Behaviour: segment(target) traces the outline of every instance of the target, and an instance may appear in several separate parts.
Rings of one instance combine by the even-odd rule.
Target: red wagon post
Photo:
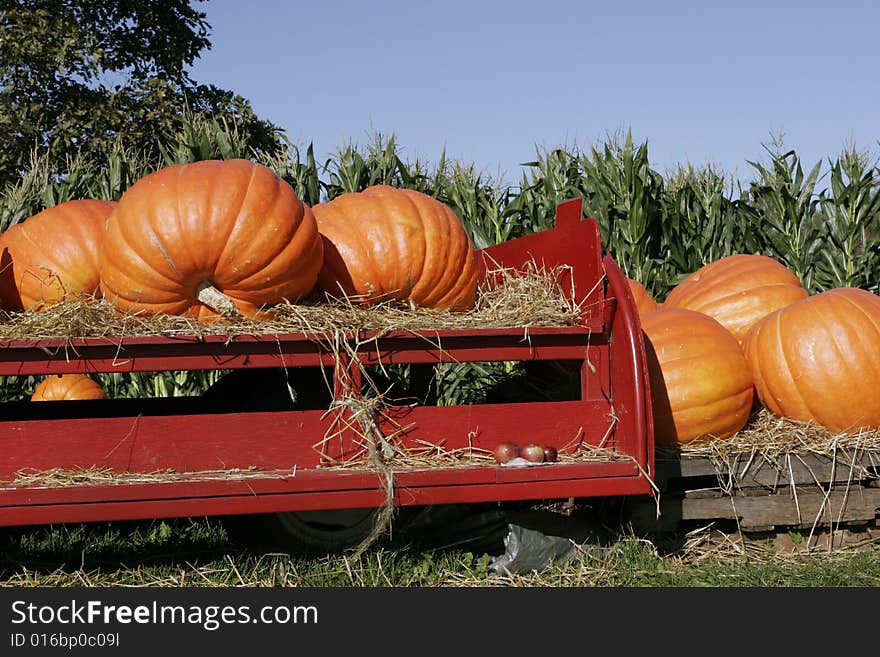
[[[581,321],[575,326],[366,332],[345,336],[346,350],[332,349],[324,336],[305,334],[168,336],[13,340],[0,342],[0,375],[266,368],[335,367],[337,396],[357,385],[359,367],[392,364],[434,365],[452,362],[519,361],[567,361],[580,369],[580,392],[576,400],[450,406],[388,405],[374,423],[377,430],[403,449],[432,444],[490,452],[499,442],[510,439],[545,444],[602,447],[608,458],[568,458],[536,467],[506,467],[487,459],[476,464],[451,465],[440,460],[434,465],[393,471],[393,501],[397,506],[651,494],[654,450],[650,389],[641,328],[627,281],[612,257],[603,254],[597,222],[583,218],[580,199],[559,205],[554,228],[481,250],[483,269],[490,278],[497,267],[522,269],[530,262],[559,272],[558,285],[582,307]],[[365,461],[363,467],[333,468],[333,462],[356,453],[364,438],[346,415],[324,409],[243,412],[201,408],[196,398],[115,400],[45,403],[5,402],[0,417],[0,526],[381,507],[387,502],[384,475]],[[57,470],[75,473],[103,467],[117,476],[106,481],[22,482],[20,473]],[[355,362],[353,369],[340,362],[340,353]]]

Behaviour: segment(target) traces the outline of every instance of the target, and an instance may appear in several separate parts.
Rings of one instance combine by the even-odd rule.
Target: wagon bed
[[[361,366],[407,363],[429,367],[439,363],[502,361],[562,361],[579,372],[580,393],[574,400],[451,406],[405,405],[385,407],[368,429],[403,453],[439,446],[436,462],[423,458],[413,466],[388,460],[388,467],[376,467],[365,446],[365,429],[345,408],[246,412],[203,407],[198,398],[132,399],[43,403],[9,402],[0,405],[0,525],[12,525],[380,507],[386,504],[390,490],[395,506],[649,494],[654,463],[653,427],[645,352],[639,320],[626,278],[610,256],[603,255],[597,222],[583,218],[580,199],[558,205],[555,228],[481,250],[484,271],[496,266],[521,269],[532,261],[549,269],[560,266],[559,283],[585,311],[577,326],[377,332],[359,331],[344,335],[344,350],[321,335],[289,334],[116,337],[0,341],[0,375],[14,375],[216,369],[330,367],[337,399],[359,388]],[[488,455],[503,440],[558,445],[561,460],[532,467],[499,466]],[[483,455],[461,462],[440,456],[438,452]]]

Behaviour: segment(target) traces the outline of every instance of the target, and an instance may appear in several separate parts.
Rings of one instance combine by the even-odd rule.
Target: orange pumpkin
[[[742,345],[752,370],[758,398],[772,412],[781,416],[816,424],[836,432],[856,432],[860,429],[880,429],[880,296],[858,288],[837,288],[796,302],[764,318],[751,329]]]
[[[95,294],[99,287],[99,257],[106,219],[116,204],[109,201],[85,199],[68,201],[47,209],[7,229],[0,237],[0,305],[14,311],[43,309],[69,297]]]
[[[751,373],[738,342],[729,331],[711,317],[692,310],[676,308],[661,308],[641,318],[646,339],[655,423],[655,440],[658,445],[672,446],[688,443],[698,439],[725,439],[742,429],[749,417],[754,394]]]
[[[55,375],[47,377],[39,383],[31,397],[31,401],[60,401],[105,399],[106,395],[101,386],[88,376],[81,374],[66,374],[62,375]]]
[[[352,297],[366,304],[389,299],[405,300],[416,306],[465,310],[473,307],[479,273],[475,250],[460,221],[451,208],[431,197],[420,192],[379,185],[357,193],[347,193],[313,208],[324,243],[324,263],[318,278],[318,287],[330,296]]]
[[[291,187],[266,167],[242,159],[225,161],[209,161],[169,166],[139,180],[124,193],[108,222],[100,269],[102,293],[122,311],[184,315],[204,320],[215,319],[218,313],[253,316],[262,305],[297,299],[312,291],[322,260],[322,245],[311,209],[300,201]]]
[[[641,283],[633,279],[627,278],[635,303],[637,311],[640,316],[657,309],[658,305],[656,301]]]
[[[806,297],[808,293],[794,274],[782,264],[766,255],[737,254],[722,258],[704,266],[686,278],[670,292],[663,306],[686,308],[704,313],[716,319],[741,342],[745,334],[754,323],[769,313]]]

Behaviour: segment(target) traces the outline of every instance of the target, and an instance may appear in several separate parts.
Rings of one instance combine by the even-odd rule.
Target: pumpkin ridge
[[[738,417],[743,411],[747,413],[750,411],[751,403],[746,404],[745,401],[749,396],[749,389],[744,389],[725,398],[703,403],[698,403],[691,405],[683,405],[679,407],[680,412],[697,412],[702,409],[707,410],[715,410],[710,419],[716,419],[734,413],[738,408],[742,410],[735,413]]]
[[[108,261],[106,254],[102,263],[100,288],[103,297],[109,300],[116,306],[118,300],[123,300],[126,305],[140,304],[145,305],[165,305],[179,303],[174,300],[180,298],[182,287],[178,282],[169,280],[162,274],[154,270],[141,268],[137,273],[143,276],[151,274],[171,284],[164,286],[157,285],[154,279],[148,280],[147,293],[151,301],[143,301],[137,293],[143,294],[143,278],[131,275],[126,269]],[[112,280],[114,285],[108,287],[106,280]],[[140,258],[134,250],[129,252]]]
[[[178,235],[174,243],[186,253],[188,262],[192,263],[198,261],[193,256],[192,246],[189,242],[200,243],[198,239],[191,240],[191,236],[185,226],[183,220],[183,214],[181,206],[181,200],[182,194],[177,191],[175,195],[176,197],[176,212],[175,223],[177,227]],[[190,165],[183,165],[178,168],[176,180],[177,190],[183,188],[182,179],[187,169]],[[159,246],[165,256],[165,251],[164,246]],[[179,271],[170,259],[174,270]],[[166,255],[166,260],[170,257]],[[150,225],[152,230],[152,221]],[[198,288],[198,282],[195,287]]]
[[[448,242],[459,245],[460,249],[455,254],[456,271],[460,272],[452,288],[454,292],[442,296],[439,303],[443,305],[453,305],[452,300],[458,298],[464,288],[471,285],[472,281],[476,283],[475,279],[476,269],[474,265],[475,256],[470,248],[471,244],[470,237],[461,225],[456,215],[454,223],[448,222],[447,238]],[[462,235],[464,239],[453,239],[453,233]]]
[[[862,360],[857,358],[854,359],[847,357],[847,353],[841,347],[828,321],[829,317],[828,313],[821,313],[812,304],[806,304],[805,309],[813,315],[813,321],[816,325],[821,327],[826,339],[832,346],[837,355],[835,362],[841,362],[851,367],[858,367]],[[843,422],[837,422],[837,418],[828,416],[824,414],[820,417],[810,409],[811,415],[824,425],[834,425],[834,427],[843,429],[844,431],[860,421],[864,417],[864,413],[849,427],[843,427]]]
[[[57,253],[53,250],[46,250],[43,245],[37,242],[32,238],[25,222],[21,224],[21,230],[22,234],[36,249],[40,256],[51,262],[56,267],[50,271],[53,276],[57,276],[59,271],[65,271],[70,268],[63,262],[57,258]],[[71,273],[67,272],[65,277],[77,279],[73,282],[83,282],[81,278],[76,274],[71,277]]]
[[[778,288],[787,289],[793,287],[792,285],[784,283],[771,283],[758,286],[749,289],[750,292],[755,292],[771,290],[773,288]],[[705,307],[729,301],[741,295],[741,291],[739,291],[712,299],[710,303],[702,304],[702,307]]]
[[[433,303],[440,306],[457,304],[450,304],[450,300],[458,298],[462,290],[469,286],[476,277],[475,256],[470,248],[470,237],[461,225],[457,216],[449,209],[449,213],[453,215],[454,223],[451,219],[443,223],[445,229],[444,238],[447,245],[460,246],[460,250],[451,255],[447,250],[447,258],[450,263],[454,254],[455,260],[455,269],[460,272],[449,291],[433,301]],[[449,266],[449,264],[445,267],[441,267],[441,281]],[[464,239],[454,239],[452,233],[457,233],[456,237],[463,236]]]
[[[263,282],[257,287],[253,287],[253,279],[263,278],[277,270],[284,269],[290,283],[294,284],[292,274],[301,272],[311,260],[297,259],[289,266],[277,264],[292,252],[301,251],[302,244],[308,237],[305,226],[305,206],[300,201],[299,208],[301,215],[296,224],[289,227],[289,238],[273,244],[268,256],[255,262],[251,271],[243,268],[236,272],[235,276],[221,276],[215,271],[214,277],[215,285],[222,287],[225,292],[229,293],[233,290],[246,290],[250,293],[255,293],[257,289],[268,290],[278,285],[277,281],[271,281],[267,287]],[[276,216],[275,210],[283,204],[282,194],[275,194],[273,205],[265,212],[270,216]],[[227,238],[224,256],[227,249],[238,244],[231,233]],[[235,224],[238,230],[238,223],[245,210],[246,198]],[[215,269],[225,260],[221,255]],[[310,251],[309,256],[315,257],[315,253]],[[236,257],[229,257],[230,263]],[[237,257],[241,258],[241,251]],[[269,276],[274,279],[278,277]]]
[[[734,435],[744,427],[751,410],[751,398],[748,392],[744,392],[713,404],[677,409],[676,414],[680,420],[693,427],[692,432],[699,435],[690,440],[710,438],[724,439]],[[714,426],[714,431],[707,429]],[[727,427],[719,427],[724,423]]]
[[[26,227],[26,221],[19,223],[20,233],[34,248],[39,255],[54,265],[54,269],[47,267],[39,267],[39,269],[44,270],[50,278],[50,287],[53,282],[61,286],[60,281],[56,280],[60,272],[65,270],[61,263],[57,260],[55,253],[51,251],[47,252],[40,243],[36,242],[31,236]],[[22,270],[21,275],[22,277],[27,273]],[[45,302],[41,298],[40,303]],[[62,287],[62,292],[66,292]]]
[[[407,255],[408,266],[403,279],[404,286],[395,294],[400,294],[418,304],[419,300],[414,298],[413,293],[417,283],[423,273],[431,255],[428,251],[428,247],[424,222],[421,222],[419,230],[419,243],[422,247],[420,257],[414,260],[412,250],[408,248],[406,231],[395,231],[395,244],[398,255],[398,261],[403,255]],[[406,216],[413,215],[418,216],[423,213],[422,205],[408,192],[411,190],[402,190],[405,192],[400,197],[407,207]],[[414,263],[418,270],[415,276],[412,266]],[[400,237],[404,237],[401,243]]]
[[[154,274],[168,282],[174,287],[173,291],[179,291],[183,285],[182,281],[170,277],[163,272],[151,266],[144,253],[141,252],[142,243],[138,236],[134,236],[128,233],[125,229],[131,222],[122,220],[119,216],[115,222],[116,230],[120,238],[124,243],[130,253],[136,255],[139,261],[138,267],[142,273],[147,272],[152,275]],[[111,265],[118,271],[123,271],[125,268],[119,266],[119,263],[114,260]],[[107,251],[105,249],[104,256],[106,262]]]
[[[352,242],[361,254],[360,265],[368,268],[372,278],[366,282],[377,285],[381,285],[382,278],[381,273],[376,269],[377,263],[373,256],[373,252],[365,242],[363,233],[359,225],[356,230],[352,229],[353,238]],[[371,291],[370,289],[359,290],[357,282],[352,278],[354,287],[352,291],[356,296],[378,294],[384,295],[388,292],[383,289],[375,289]],[[330,221],[340,230],[344,229],[341,223],[338,219],[334,220],[331,214]],[[349,270],[343,257],[339,262],[344,272]],[[346,196],[343,203],[348,204],[354,197]],[[357,212],[355,216],[360,216]],[[338,248],[334,243],[334,248]]]
[[[389,277],[385,270],[389,263],[398,263],[402,261],[404,255],[401,251],[398,239],[398,231],[399,225],[396,219],[398,215],[407,212],[400,208],[401,203],[410,206],[407,210],[418,209],[404,193],[398,198],[388,198],[383,188],[380,193],[374,195],[381,200],[387,212],[382,218],[383,229],[390,238],[381,245],[386,254],[377,253],[375,248],[376,242],[371,241],[370,248],[373,260],[381,264],[383,269],[380,280],[384,281],[390,279],[391,289],[382,289],[386,295],[393,296],[407,292],[399,283],[396,272]],[[387,251],[391,251],[391,257],[388,256]]]
[[[446,217],[440,218],[439,214],[443,213],[443,208],[429,205],[427,210],[432,221],[432,233],[439,228],[443,233],[439,241],[435,237],[429,245],[428,238],[428,231],[424,231],[425,255],[423,270],[427,268],[432,274],[431,278],[423,282],[424,291],[420,303],[427,306],[440,305],[457,290],[447,290],[446,294],[441,294],[440,299],[435,296],[438,288],[442,288],[440,284],[443,280],[447,269],[452,267],[451,256],[448,245],[455,243],[450,234],[454,228],[449,221],[445,221]],[[442,255],[438,250],[437,257],[439,266],[435,266],[433,243],[438,241],[443,249]],[[428,268],[429,258],[433,267]],[[458,276],[462,276],[463,271]]]
[[[713,267],[708,273],[711,278],[710,284],[713,289],[726,286],[741,276],[747,276],[768,269],[790,279],[790,285],[802,286],[797,277],[781,263],[768,256],[743,254],[734,254],[719,261],[711,262],[700,268]],[[703,272],[699,278],[692,278],[693,274],[681,283],[686,284],[685,288],[678,287],[679,291],[676,295],[676,287],[671,291],[667,298],[672,297],[672,305],[689,304],[693,303],[694,298],[702,296],[707,288],[697,285],[702,282],[705,286],[705,278],[707,274]],[[784,285],[787,283],[773,283],[777,285]]]
[[[797,384],[791,365],[791,360],[786,349],[786,341],[783,340],[781,322],[782,313],[777,313],[776,322],[777,324],[775,333],[775,337],[781,358],[782,358],[783,370],[791,383],[791,389],[799,398],[801,402],[800,407],[810,416],[815,418],[816,416],[805,396]]]
[[[676,357],[673,362],[678,363],[688,363],[689,361],[698,362],[705,360],[705,353],[701,353],[699,354],[695,354],[684,356]],[[739,348],[739,345],[736,346]]]
[[[471,286],[473,280],[476,276],[476,268],[468,266],[463,269],[450,292],[439,299],[436,303],[440,305],[448,304],[449,300],[457,298],[463,290]]]
[[[880,360],[873,358],[873,354],[866,354],[868,358],[862,358],[858,357],[847,359],[843,350],[831,331],[827,330],[831,335],[836,350],[837,350],[841,360],[851,366],[866,365],[873,365],[874,372],[880,375]],[[860,305],[853,302],[848,293],[835,294],[835,298],[842,299],[847,303],[856,308],[868,321],[880,336],[880,328],[871,315],[866,312]],[[853,426],[862,421],[861,418],[852,424]],[[862,347],[864,343],[860,341],[858,346]],[[862,418],[868,417],[863,413]]]
[[[412,280],[421,282],[425,274],[429,259],[428,240],[426,232],[422,230],[421,235],[421,241],[424,255],[417,276]],[[417,284],[414,282],[412,286],[413,290],[411,292],[416,288]]]
[[[99,288],[100,282],[97,264],[103,239],[103,229],[106,218],[113,210],[115,202],[92,199],[75,199],[51,206],[10,226],[0,237],[0,246],[7,255],[0,288],[0,299],[12,310],[19,311],[44,309],[68,297],[94,295]]]
[[[139,286],[143,285],[143,280],[128,274],[125,270],[114,263],[109,263],[105,257],[101,272],[101,292],[103,297],[109,300],[115,305],[121,300],[128,305],[138,304],[143,305],[166,305],[174,303],[173,299],[180,296],[182,286],[177,282],[169,280],[162,274],[151,269],[145,270],[172,284],[172,288],[158,286],[153,279],[148,282],[151,293],[159,292],[161,298],[169,298],[169,301],[156,302],[154,293],[151,297],[152,301],[146,302],[140,297],[134,294],[137,290],[143,292]],[[110,291],[105,281],[111,278],[115,282]],[[124,284],[125,290],[115,289],[120,287],[120,281]],[[130,252],[140,257],[134,250]],[[141,274],[146,273],[142,269]],[[186,307],[185,303],[182,307]]]
[[[417,274],[414,276],[410,272],[408,284],[409,287],[408,296],[412,295],[417,285],[422,279],[427,268],[430,255],[428,248],[427,235],[426,230],[420,230],[420,240],[422,247],[422,256]],[[414,197],[407,193],[406,196],[408,202],[413,208],[415,213],[419,213],[421,210],[419,205]]]
[[[803,286],[797,277],[784,263],[769,256],[758,254],[736,254],[723,263],[724,267],[717,268],[719,282],[727,282],[738,276],[751,276],[758,272],[769,271],[789,279],[789,284]]]
[[[868,320],[874,327],[880,336],[880,324],[877,323],[873,317],[858,304],[855,303],[851,298],[852,294],[837,294],[836,296],[855,308],[868,319]],[[877,303],[878,309],[880,312],[880,303]]]
[[[238,213],[234,221],[230,222],[223,241],[224,246],[221,250],[213,265],[213,270],[215,274],[220,263],[224,262],[227,250],[232,247],[231,240],[233,235],[238,227],[243,215],[251,188],[256,177],[257,167],[252,165],[248,182],[242,195]],[[178,205],[180,201],[180,195],[178,195]],[[278,199],[276,194],[276,204]]]
[[[112,277],[116,287],[125,287],[124,293],[133,292],[139,290],[144,280],[130,275],[121,269],[117,268],[112,273],[107,275]],[[175,283],[173,289],[162,287],[155,285],[154,281],[149,281],[149,287],[153,293],[151,298],[169,298],[169,303],[173,302],[172,299],[180,296],[181,286]],[[114,289],[114,293],[116,298],[128,300],[134,303],[139,303],[138,299],[120,293],[120,291]],[[101,284],[102,294],[105,287],[103,280]],[[104,296],[109,299],[110,297],[105,294]]]
[[[299,244],[291,240],[285,248],[278,253],[258,271],[245,279],[232,283],[224,284],[223,288],[225,293],[230,296],[248,298],[260,297],[280,285],[277,281],[270,281],[268,285],[263,285],[255,287],[249,287],[248,282],[261,275],[286,256],[289,250],[300,249]],[[290,275],[308,271],[318,272],[323,251],[323,244],[316,230],[312,239],[312,248],[308,252],[311,257],[296,260],[294,265],[285,271]],[[281,284],[286,287],[294,286],[296,280]],[[299,290],[299,295],[308,293],[310,289],[303,292]],[[288,295],[283,295],[286,299]]]
[[[161,238],[151,226],[150,231],[151,242],[156,246],[165,260],[171,267],[175,273],[180,274],[182,279],[183,277],[175,262]]]
[[[390,239],[381,246],[394,250],[393,257],[382,257],[378,255],[372,241],[369,246],[372,261],[379,265],[380,269],[378,273],[381,281],[387,281],[388,277],[384,268],[391,262],[396,263],[400,262],[402,256],[396,233],[393,229],[396,224],[387,220],[386,216],[381,216],[381,223],[390,228]],[[386,187],[392,187],[389,185],[384,185],[378,189],[366,190],[370,195],[374,196],[380,201],[382,210],[388,215],[396,215],[400,210],[396,197],[388,198]],[[392,287],[383,286],[382,290],[383,296],[390,297],[400,293],[404,290],[397,285],[398,281],[394,278]],[[374,225],[379,225],[379,222],[374,222]]]

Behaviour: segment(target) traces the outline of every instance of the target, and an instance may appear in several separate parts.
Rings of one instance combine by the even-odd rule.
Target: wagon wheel
[[[507,526],[503,512],[494,504],[442,504],[412,507],[400,507],[396,509],[393,521],[392,534],[411,541],[434,545],[453,543],[480,545],[499,542],[498,532]],[[372,532],[378,508],[289,512],[275,513],[268,518],[273,535],[288,547],[295,550],[315,553],[340,552],[357,547]]]
[[[328,553],[335,553],[354,548],[367,538],[373,529],[379,509],[373,508],[358,508],[356,509],[343,509],[283,512],[271,514],[266,518],[270,530],[276,538],[284,542],[285,546],[298,551]],[[414,510],[402,508],[396,511],[393,521],[393,528],[405,526],[414,515]]]

